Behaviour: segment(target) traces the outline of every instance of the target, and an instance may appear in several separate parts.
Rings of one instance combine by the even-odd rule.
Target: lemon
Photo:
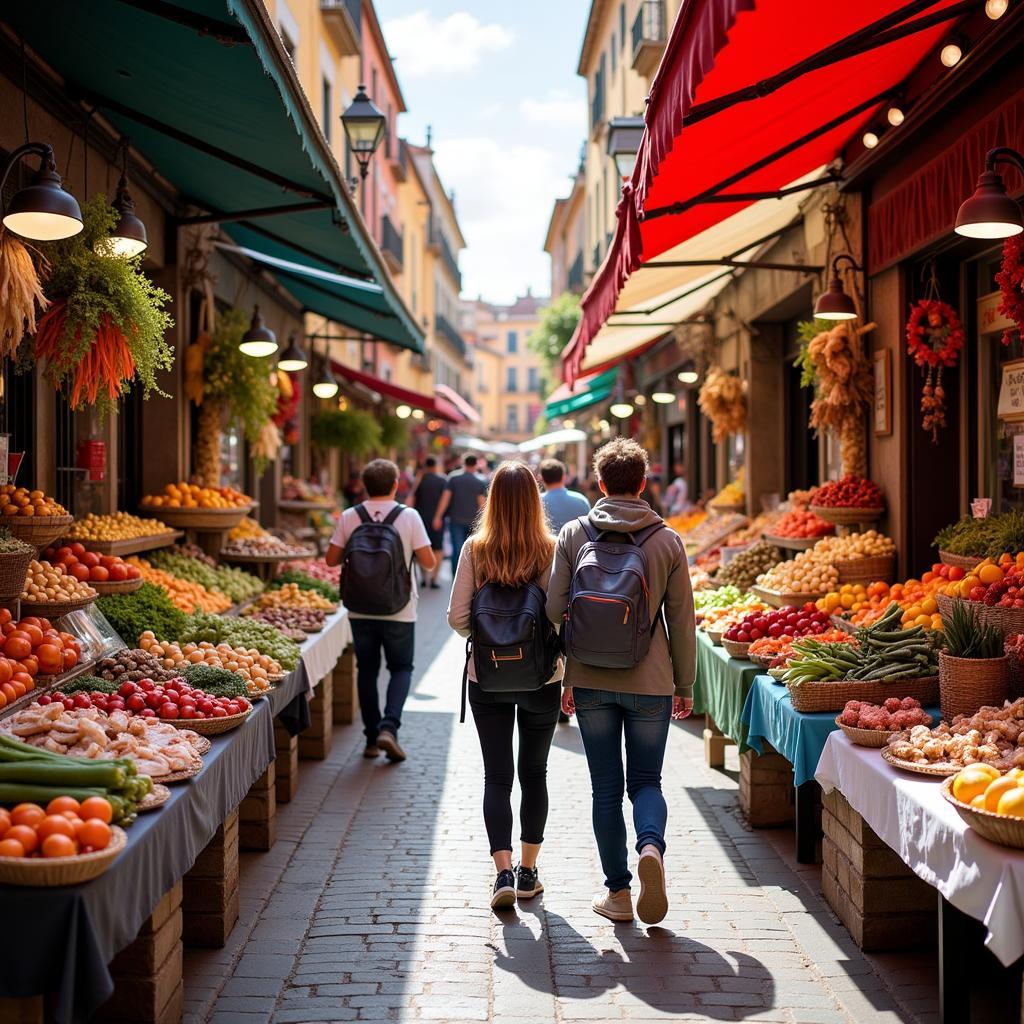
[[[1017,788],[1017,778],[1003,777],[997,779],[991,783],[985,791],[985,805],[987,810],[996,812],[1001,798],[1005,794],[1009,791]]]
[[[997,814],[1024,818],[1024,787],[1014,785],[1012,789],[1006,792],[1000,797],[996,810]]]
[[[960,771],[954,780],[952,787],[953,795],[962,802],[971,803],[974,798],[980,795],[985,795],[986,791],[999,777],[996,770],[987,765],[978,764],[969,766]]]

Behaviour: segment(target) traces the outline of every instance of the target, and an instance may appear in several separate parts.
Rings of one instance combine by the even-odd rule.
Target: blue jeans
[[[468,537],[472,531],[472,524],[461,524],[448,520],[448,526],[452,547],[452,551],[451,560],[453,576],[457,568],[461,551]]]
[[[573,691],[576,712],[590,770],[593,796],[592,816],[594,830],[607,888],[613,892],[628,888],[632,877],[628,867],[627,836],[622,807],[624,793],[628,793],[632,805],[638,852],[650,843],[664,853],[667,808],[661,787],[661,772],[671,717],[672,697],[612,692],[575,687]],[[622,756],[623,734],[625,738],[625,775]]]
[[[410,689],[413,669],[415,623],[353,618],[351,622],[357,666],[357,689],[367,743],[374,743],[380,730],[387,730],[396,735],[401,725],[401,714]],[[378,688],[382,651],[390,674],[383,717],[381,713]]]

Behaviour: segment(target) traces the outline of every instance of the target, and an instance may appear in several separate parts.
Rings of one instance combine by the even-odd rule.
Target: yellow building
[[[543,248],[549,254],[551,261],[551,296],[556,297],[567,292],[582,294],[585,282],[584,270],[586,242],[586,208],[585,195],[586,179],[585,160],[581,160],[569,196],[555,200]]]

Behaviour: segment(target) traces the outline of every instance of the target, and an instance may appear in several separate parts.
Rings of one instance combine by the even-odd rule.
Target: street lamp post
[[[613,159],[620,178],[624,181],[631,179],[645,126],[643,117],[615,117],[609,123],[607,152]]]
[[[364,85],[360,85],[352,103],[340,117],[348,144],[359,166],[360,178],[364,180],[368,174],[369,163],[383,138],[387,127],[386,117],[372,102],[366,92]]]

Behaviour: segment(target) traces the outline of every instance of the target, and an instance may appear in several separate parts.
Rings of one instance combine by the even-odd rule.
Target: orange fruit
[[[999,566],[990,564],[978,567],[976,571],[979,580],[986,586],[1001,581],[1004,577],[1004,572]]]
[[[45,818],[46,814],[43,808],[36,804],[32,803],[23,803],[16,806],[11,812],[10,816],[12,824],[17,825],[22,824],[34,828]]]
[[[27,854],[24,848],[16,839],[10,839],[4,838],[0,843],[0,856],[7,857],[23,857]]]
[[[112,818],[112,809],[110,803],[105,799],[101,797],[90,797],[82,802],[79,813],[85,820],[98,819],[109,824]]]
[[[961,770],[954,779],[952,786],[953,795],[962,802],[969,803],[977,796],[985,794],[987,789],[999,776],[997,770],[988,765],[976,764],[967,767]]]
[[[80,808],[80,804],[78,800],[69,796],[62,796],[55,798],[48,803],[46,810],[48,815],[52,815],[63,814],[69,811],[73,812],[77,815]]]
[[[4,808],[0,808],[0,838],[2,838],[6,831],[10,828],[12,823],[11,821],[10,812]]]
[[[1024,818],[1024,788],[1016,786],[1005,793],[1000,797],[996,810],[998,814],[1020,818]]]
[[[36,831],[31,827],[23,825],[16,825],[9,828],[3,836],[4,839],[13,839],[20,843],[26,853],[30,854],[37,848],[39,841]]]
[[[75,829],[73,823],[61,814],[52,814],[47,816],[38,824],[37,831],[40,839],[44,840],[52,835],[59,834],[71,839],[75,839]]]
[[[109,845],[112,835],[111,828],[107,823],[99,819],[91,819],[83,823],[76,831],[79,843],[95,850],[105,849]]]
[[[77,845],[74,839],[62,834],[51,834],[44,839],[41,848],[43,858],[73,856],[77,853]]]
[[[985,806],[988,811],[996,812],[998,807],[999,802],[1003,795],[1009,791],[1017,788],[1017,779],[1010,777],[1004,777],[994,780],[985,791]]]

